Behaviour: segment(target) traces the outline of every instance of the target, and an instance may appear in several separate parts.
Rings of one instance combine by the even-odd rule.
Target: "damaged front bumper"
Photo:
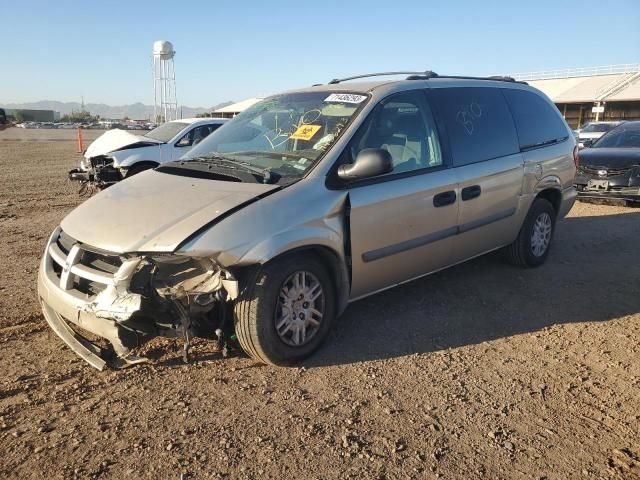
[[[172,255],[150,257],[146,256],[123,256],[99,251],[75,241],[57,228],[48,241],[38,274],[38,292],[45,319],[56,334],[77,354],[94,367],[102,371],[107,365],[120,366],[147,360],[135,356],[131,351],[149,339],[158,336],[182,338],[185,342],[185,359],[187,358],[189,339],[195,336],[213,338],[225,330],[227,302],[237,296],[238,285],[229,272],[216,267],[208,260]],[[102,342],[89,341],[88,336],[99,336]],[[107,343],[103,347],[96,343]]]
[[[123,174],[119,168],[114,167],[112,158],[104,156],[100,156],[82,160],[79,168],[70,170],[67,177],[71,180],[80,182],[83,187],[90,185],[99,189],[103,189],[123,179]]]
[[[578,171],[574,182],[580,199],[617,200],[635,203],[640,201],[640,166],[636,165],[625,168],[617,169],[613,169],[605,167],[599,167],[581,166]]]
[[[615,189],[605,188],[587,188],[583,186],[582,188],[578,187],[578,198],[584,200],[615,200],[632,203],[640,203],[640,188],[636,187],[619,188]]]

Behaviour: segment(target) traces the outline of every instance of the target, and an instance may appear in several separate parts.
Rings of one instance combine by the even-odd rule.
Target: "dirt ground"
[[[23,131],[13,128],[0,133],[0,453],[0,478],[283,478],[323,479],[488,478],[495,479],[640,478],[640,209],[577,203],[566,220],[560,221],[548,263],[535,270],[521,270],[507,265],[494,253],[350,305],[324,348],[299,368],[262,367],[241,354],[223,361],[204,340],[195,347],[200,359],[194,365],[181,364],[179,343],[157,339],[145,348],[156,359],[154,363],[117,371],[97,372],[78,358],[49,330],[40,312],[36,290],[37,267],[46,239],[65,214],[82,201],[64,175],[78,160],[73,131]]]

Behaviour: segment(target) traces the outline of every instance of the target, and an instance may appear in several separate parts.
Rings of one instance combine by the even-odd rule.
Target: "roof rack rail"
[[[418,76],[422,79],[438,77],[438,74],[432,71],[426,70],[428,71],[401,71],[385,72],[365,74],[349,77],[338,79],[337,78],[330,81],[329,84],[337,84],[346,81],[357,79],[380,76],[403,75]]]
[[[527,83],[525,82],[518,81],[511,77],[505,76],[490,76],[486,77],[470,76],[443,75],[442,75],[438,75],[431,78],[452,79],[460,79],[475,80],[498,81],[510,82],[521,83]],[[406,78],[409,80],[422,80],[426,77],[417,76],[411,76]]]
[[[327,83],[332,84],[337,84],[346,81],[357,79],[380,76],[403,75],[408,75],[405,80],[426,80],[434,78],[453,79],[484,80],[488,80],[510,82],[527,84],[525,83],[527,82],[519,81],[509,76],[491,76],[485,77],[469,76],[439,75],[432,71],[427,70],[422,72],[406,71],[401,71],[385,72],[365,74],[339,79],[334,79]]]

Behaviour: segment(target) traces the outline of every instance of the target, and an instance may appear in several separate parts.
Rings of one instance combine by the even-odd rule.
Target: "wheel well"
[[[350,278],[346,266],[340,259],[338,254],[330,248],[320,245],[310,245],[293,249],[283,253],[268,261],[272,261],[283,256],[299,253],[309,254],[314,256],[324,264],[327,268],[329,275],[333,282],[336,295],[337,315],[340,315],[346,307],[349,298],[350,290]]]
[[[553,188],[549,188],[542,191],[537,194],[536,198],[541,198],[545,199],[550,202],[557,214],[558,213],[561,205],[562,197],[562,193],[557,189]]]
[[[160,165],[158,164],[160,163],[153,161],[139,161],[127,167],[128,171],[129,170],[140,167],[147,166],[154,168]]]

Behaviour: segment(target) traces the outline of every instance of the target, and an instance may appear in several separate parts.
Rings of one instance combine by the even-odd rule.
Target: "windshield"
[[[585,126],[581,131],[587,133],[594,133],[607,132],[613,129],[617,125],[613,124],[609,124],[599,123],[601,124],[590,123]]]
[[[606,134],[597,141],[593,146],[595,148],[640,148],[640,124],[632,125],[624,125],[624,124]]]
[[[145,134],[144,136],[166,143],[177,135],[183,129],[188,126],[188,123],[176,121],[168,122],[161,125]]]
[[[225,160],[237,162],[273,172],[279,177],[285,176],[294,177],[302,176],[331,145],[368,97],[364,95],[326,92],[319,92],[286,94],[266,99],[254,105],[237,116],[204,140],[187,154],[187,158],[199,158],[215,156],[223,156]]]

